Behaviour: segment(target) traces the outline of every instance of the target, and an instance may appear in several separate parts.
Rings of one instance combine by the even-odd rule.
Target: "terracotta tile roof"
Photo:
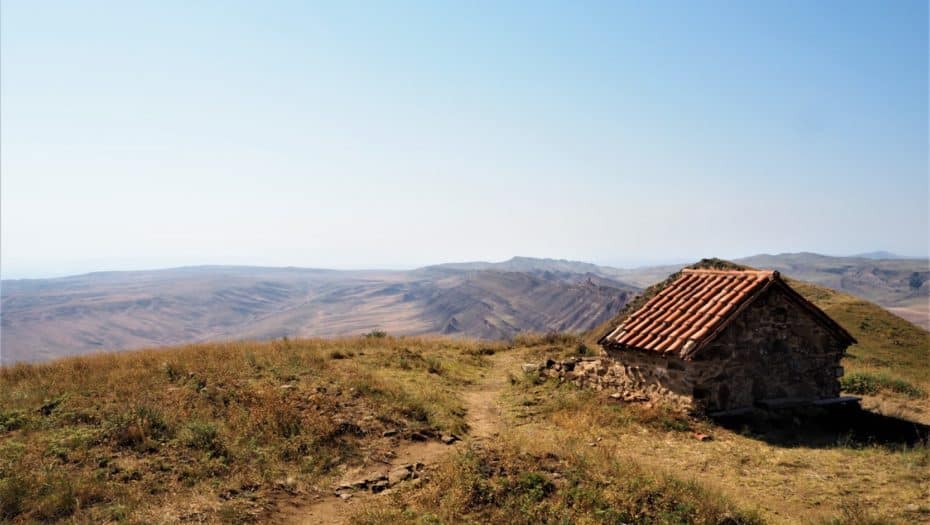
[[[616,347],[658,352],[688,358],[713,339],[732,318],[771,285],[783,286],[791,298],[813,313],[824,325],[851,343],[856,342],[851,336],[824,313],[789,287],[775,271],[736,270],[706,270],[684,269],[679,278],[669,284],[640,308],[627,317],[620,325],[600,340],[601,344]]]

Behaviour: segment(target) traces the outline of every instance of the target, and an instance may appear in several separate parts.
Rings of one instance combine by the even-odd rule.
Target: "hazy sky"
[[[406,267],[446,261],[503,259],[515,255],[546,256],[620,265],[805,250],[840,255],[882,249],[913,255],[928,253],[928,15],[926,2],[513,2],[100,2],[3,1],[1,30],[2,224],[0,271],[4,277],[42,276],[96,270],[218,263],[340,267]]]

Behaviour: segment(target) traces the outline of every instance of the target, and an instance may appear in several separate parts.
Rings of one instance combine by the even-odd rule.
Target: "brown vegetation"
[[[68,359],[41,365],[19,365],[0,369],[0,518],[16,522],[68,520],[85,524],[125,520],[142,523],[185,521],[241,521],[264,515],[275,497],[312,488],[343,465],[358,463],[380,446],[384,430],[398,430],[401,436],[435,429],[463,432],[463,412],[456,390],[471,380],[485,359],[482,354],[504,346],[458,341],[371,337],[328,341],[312,340],[215,344]]]

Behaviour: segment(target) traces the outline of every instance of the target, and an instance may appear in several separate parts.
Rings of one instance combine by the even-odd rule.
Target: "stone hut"
[[[761,405],[771,407],[793,404],[827,403],[840,397],[839,377],[844,373],[840,361],[847,347],[856,342],[851,335],[822,311],[795,291],[774,271],[685,269],[648,301],[607,332],[598,342],[610,358],[606,364],[597,364],[599,376],[613,378],[608,387],[662,396],[688,408],[713,412],[739,411]]]

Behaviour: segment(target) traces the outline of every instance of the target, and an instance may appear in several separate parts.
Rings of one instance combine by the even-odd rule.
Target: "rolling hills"
[[[375,271],[342,271],[284,268],[224,267],[195,267],[153,271],[98,273],[58,279],[3,281],[0,344],[1,362],[32,361],[96,351],[126,349],[213,340],[352,335],[381,330],[396,334],[432,334],[461,335],[489,339],[508,338],[522,331],[584,331],[618,310],[639,289],[600,275],[549,271],[542,267],[532,272],[427,268],[405,272]]]
[[[32,361],[96,351],[138,348],[213,340],[356,335],[375,330],[404,335],[439,334],[489,339],[508,338],[525,331],[586,331],[608,320],[636,293],[679,269],[682,265],[621,269],[575,261],[515,257],[507,261],[451,263],[404,271],[342,271],[315,269],[212,266],[129,272],[105,272],[55,279],[5,280],[0,287],[0,363]],[[930,270],[926,259],[855,257],[832,257],[809,253],[752,256],[735,262],[753,267],[777,269],[787,276],[848,293],[873,302],[918,325],[930,329]]]
[[[0,368],[0,518],[14,522],[239,523],[257,522],[318,523],[323,510],[337,523],[540,523],[567,517],[578,523],[705,523],[709,524],[868,523],[919,523],[930,517],[926,502],[930,448],[910,433],[882,443],[842,428],[827,432],[796,418],[780,423],[791,442],[758,426],[733,428],[669,412],[658,405],[613,402],[606,392],[595,392],[520,372],[520,363],[589,351],[573,336],[555,334],[496,342],[449,338],[393,337],[373,333],[368,337],[215,343],[80,357]],[[842,363],[848,373],[872,382],[860,417],[866,420],[930,422],[930,334],[871,303],[818,285],[792,281],[794,287],[850,330],[858,340]],[[413,465],[394,486],[379,493],[356,490],[345,501],[332,490],[374,473],[387,479],[402,464]],[[493,278],[535,283],[511,272],[498,272]],[[447,446],[439,439],[450,432],[463,439]]]
[[[854,295],[879,305],[918,325],[930,330],[930,260],[923,258],[906,258],[883,252],[876,252],[850,257],[838,257],[803,252],[772,255],[764,254],[732,260],[736,263],[756,268],[776,270],[789,277]],[[666,265],[660,266],[609,271],[611,278],[645,288],[664,279],[670,274],[680,269],[684,265]]]

